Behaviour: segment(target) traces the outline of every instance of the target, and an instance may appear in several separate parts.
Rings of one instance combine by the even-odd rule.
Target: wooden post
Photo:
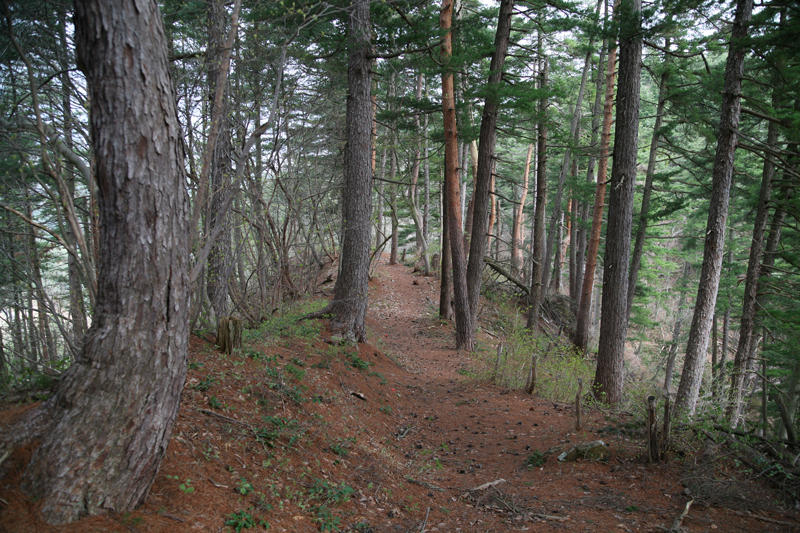
[[[500,363],[501,356],[503,352],[503,345],[504,344],[500,343],[497,346],[497,352],[496,361],[493,373],[492,380],[492,382],[496,380]]]
[[[648,452],[649,462],[653,463],[657,461],[659,456],[658,450],[657,433],[655,411],[655,396],[650,395],[647,400],[648,404]]]
[[[582,426],[582,408],[581,404],[582,396],[582,379],[578,378],[578,391],[576,395],[575,403],[576,417],[576,430],[580,430]]]
[[[531,366],[528,378],[528,380],[525,391],[529,394],[533,394],[536,386],[537,373],[537,369],[538,355],[533,355],[531,362]]]
[[[666,453],[669,443],[669,438],[671,427],[671,401],[668,389],[665,393],[664,418],[663,423],[663,432],[661,438],[660,455],[660,459],[663,460],[666,458]]]
[[[222,351],[227,354],[231,354],[234,349],[241,347],[241,341],[242,325],[240,319],[233,317],[221,317],[218,323],[216,343]]]

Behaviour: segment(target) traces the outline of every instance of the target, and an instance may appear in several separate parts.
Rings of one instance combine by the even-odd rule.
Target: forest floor
[[[437,318],[438,281],[412,273],[407,266],[380,265],[370,284],[368,343],[355,348],[325,343],[326,332],[320,321],[275,320],[247,334],[242,352],[226,357],[207,338],[191,337],[190,368],[177,421],[164,462],[145,503],[131,513],[88,518],[67,527],[49,527],[37,518],[37,505],[17,489],[32,447],[15,451],[0,467],[0,531],[21,532],[52,531],[218,531],[263,530],[267,522],[271,531],[449,532],[564,531],[668,531],[692,502],[680,524],[684,531],[800,531],[800,513],[780,507],[778,494],[721,456],[721,448],[686,445],[666,462],[648,465],[643,433],[635,429],[631,416],[593,408],[584,412],[583,429],[576,431],[574,406],[499,388],[475,377],[487,359],[453,350],[452,326]],[[556,456],[576,444],[602,439],[608,446],[607,458],[558,462]],[[27,408],[7,405],[0,414],[0,428]],[[484,347],[497,342],[481,332]]]

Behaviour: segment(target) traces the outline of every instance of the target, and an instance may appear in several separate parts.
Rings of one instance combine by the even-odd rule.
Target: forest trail
[[[625,423],[595,410],[584,414],[583,429],[575,431],[575,407],[502,389],[472,378],[475,355],[455,351],[451,325],[442,326],[437,318],[438,280],[413,274],[407,266],[382,264],[370,286],[369,336],[406,371],[391,375],[406,394],[393,406],[404,430],[405,456],[418,458],[426,449],[434,459],[436,467],[426,471],[424,486],[441,488],[427,494],[439,501],[438,492],[467,505],[458,505],[449,513],[436,512],[434,503],[425,531],[651,531],[668,530],[693,497],[685,485],[687,465],[678,463],[649,465],[644,459],[646,452],[644,439],[623,436]],[[688,531],[755,531],[781,529],[780,524],[759,522],[740,512],[755,502],[748,502],[744,485],[741,494],[719,494],[720,500],[741,498],[734,511],[715,506],[695,506],[680,523]],[[557,455],[575,445],[602,439],[609,445],[609,459],[602,461],[558,462]],[[547,455],[546,463],[538,467],[527,464],[529,458],[537,453]],[[484,334],[485,344],[495,347],[498,341]],[[501,481],[479,491],[475,488]]]
[[[575,431],[574,406],[502,389],[478,378],[493,361],[497,339],[481,330],[476,354],[455,351],[452,325],[437,318],[438,279],[413,273],[407,266],[379,264],[369,284],[368,342],[356,348],[331,344],[321,322],[278,316],[246,334],[242,351],[226,357],[206,337],[191,337],[189,372],[169,447],[147,501],[133,512],[88,518],[62,528],[49,527],[38,518],[36,504],[17,488],[33,447],[16,450],[0,467],[0,532],[148,532],[265,530],[287,532],[341,531],[370,532],[476,532],[670,531],[691,500],[693,504],[675,531],[799,531],[798,513],[781,510],[772,491],[719,461],[720,448],[697,449],[661,464],[646,464],[644,434],[629,415],[586,409],[582,430]],[[605,459],[558,462],[556,456],[578,444],[601,439],[609,446]],[[18,415],[25,407],[11,406],[0,410],[0,426]]]

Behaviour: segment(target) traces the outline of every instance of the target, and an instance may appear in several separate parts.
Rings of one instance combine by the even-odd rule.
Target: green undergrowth
[[[570,340],[562,336],[551,336],[539,331],[533,332],[526,328],[526,316],[515,302],[499,296],[489,296],[487,300],[491,308],[488,327],[500,335],[498,343],[503,345],[499,358],[496,344],[490,349],[476,350],[480,370],[476,371],[477,378],[489,380],[502,387],[514,390],[523,389],[528,382],[533,354],[537,356],[535,395],[559,402],[572,402],[578,391],[578,381],[582,380],[584,393],[588,392],[594,376],[595,363],[576,351]]]
[[[317,320],[302,320],[306,315],[319,311],[324,308],[327,302],[321,299],[310,299],[295,302],[288,304],[277,313],[269,317],[256,327],[244,330],[242,337],[244,342],[260,341],[269,344],[277,344],[283,341],[311,341],[320,338],[322,324]]]

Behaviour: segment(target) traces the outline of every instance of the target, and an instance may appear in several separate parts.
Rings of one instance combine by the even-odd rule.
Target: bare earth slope
[[[190,371],[172,443],[146,503],[132,513],[91,518],[65,528],[52,528],[38,521],[36,505],[16,488],[31,449],[16,450],[0,467],[0,531],[206,531],[263,530],[267,522],[271,531],[478,532],[535,531],[668,531],[693,496],[695,500],[681,524],[685,531],[800,531],[797,514],[779,510],[769,489],[734,483],[704,473],[712,448],[656,465],[645,464],[643,439],[610,432],[607,412],[586,412],[582,431],[575,431],[574,407],[502,390],[471,378],[475,355],[453,351],[452,327],[436,318],[437,280],[414,275],[406,266],[380,265],[370,287],[368,330],[369,342],[356,349],[328,344],[318,322],[301,322],[284,330],[252,333],[242,353],[225,357],[204,339],[192,338]],[[609,457],[602,461],[557,462],[555,454],[572,446],[602,438],[609,446]],[[726,498],[708,498],[685,489],[693,472],[724,489]],[[13,406],[0,413],[0,426],[17,416],[22,408]],[[538,453],[547,456],[543,465],[531,467],[527,460]],[[484,335],[484,345],[496,342]]]

